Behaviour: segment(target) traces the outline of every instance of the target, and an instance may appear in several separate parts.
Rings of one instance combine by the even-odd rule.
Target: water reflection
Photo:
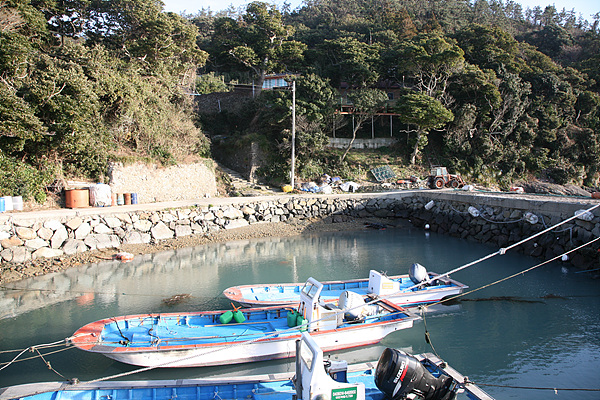
[[[105,261],[15,283],[12,290],[0,291],[0,351],[16,349],[66,338],[86,323],[111,316],[149,312],[199,310],[232,308],[221,293],[226,287],[242,284],[304,281],[310,276],[323,280],[367,277],[370,268],[394,274],[405,273],[413,262],[419,262],[432,271],[442,273],[491,253],[498,249],[431,233],[427,236],[421,231],[387,229],[383,231],[346,232],[288,238],[250,240],[208,245],[136,257],[132,263]],[[485,301],[465,301],[425,314],[425,321],[416,323],[413,328],[391,334],[378,346],[356,350],[355,354],[331,356],[367,361],[377,358],[383,347],[403,348],[415,353],[432,351],[424,336],[426,327],[436,351],[455,368],[476,381],[495,384],[598,388],[597,372],[600,368],[600,281],[593,281],[581,274],[562,274],[560,262],[552,264],[470,295],[467,300],[485,299]],[[65,376],[87,380],[114,374],[133,371],[135,367],[118,363],[101,356],[80,351],[70,350],[47,357],[54,367]],[[535,265],[540,261],[514,253],[492,259],[451,276],[474,289]],[[293,367],[287,360],[254,364],[212,368],[156,370],[130,376],[125,379],[166,379],[203,377],[225,374],[237,375],[249,370],[284,372]],[[0,372],[0,387],[22,383],[60,379],[38,360],[12,365]],[[546,399],[549,393],[495,388],[488,391],[498,399],[519,398]],[[597,399],[597,392],[559,392],[561,399]],[[188,293],[192,296],[185,302],[169,306],[162,300],[181,293]]]
[[[360,242],[360,237],[366,233],[361,232],[357,235],[337,234],[333,235],[238,241],[201,246],[136,256],[132,262],[103,261],[5,285],[6,290],[0,292],[0,319],[16,316],[29,311],[65,301],[74,300],[81,306],[89,305],[96,301],[107,303],[115,301],[124,302],[123,307],[130,308],[138,303],[144,307],[161,307],[161,300],[178,293],[190,293],[198,299],[208,300],[212,297],[219,295],[224,282],[227,286],[257,282],[299,282],[313,276],[323,280],[340,278],[340,274],[329,267],[340,262],[344,265],[343,274],[349,278],[368,276],[364,272],[365,261],[373,257],[368,246]],[[412,260],[407,257],[396,258],[384,253],[376,256],[379,265],[403,264],[404,270],[392,273],[406,273]]]

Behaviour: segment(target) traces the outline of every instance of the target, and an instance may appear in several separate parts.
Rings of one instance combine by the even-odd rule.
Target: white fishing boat
[[[57,382],[26,384],[0,389],[0,400],[58,400],[107,399],[130,400],[171,400],[175,399],[198,400],[232,400],[236,399],[259,400],[317,400],[321,399],[340,400],[426,399],[431,400],[452,400],[458,396],[475,400],[494,400],[489,395],[433,354],[422,354],[414,356],[395,349],[385,348],[378,361],[349,366],[343,361],[326,361],[315,339],[305,332],[295,343],[296,373],[288,373],[220,378],[145,381],[104,381],[92,383],[78,382]]]
[[[411,312],[391,302],[381,299],[366,303],[360,295],[347,291],[341,294],[337,304],[320,304],[319,300],[323,285],[310,277],[300,292],[301,301],[299,307],[279,306],[228,311],[217,311],[144,314],[108,318],[88,324],[76,331],[70,339],[71,343],[82,350],[102,354],[117,361],[145,367],[196,367],[233,364],[295,357],[295,342],[306,329],[324,351],[333,351],[369,345],[377,343],[391,332],[412,327],[414,321],[421,318]]]
[[[407,275],[386,276],[382,273],[374,270],[370,271],[368,279],[357,279],[322,282],[321,302],[336,302],[343,291],[349,290],[369,298],[384,297],[391,302],[404,307],[409,307],[424,304],[430,304],[462,293],[468,286],[453,279],[448,276],[426,271],[422,265],[416,263],[411,266]],[[300,293],[303,283],[275,283],[273,284],[264,284],[244,285],[229,287],[223,291],[224,296],[247,307],[282,305],[297,305],[300,301]]]

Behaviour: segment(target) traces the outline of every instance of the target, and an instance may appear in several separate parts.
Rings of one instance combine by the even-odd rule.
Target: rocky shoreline
[[[119,249],[109,248],[51,258],[38,258],[19,264],[4,262],[0,264],[0,284],[3,284],[67,269],[79,265],[114,259],[119,252],[127,252],[135,255],[146,254],[168,250],[197,246],[205,244],[269,237],[286,237],[312,233],[359,230],[365,229],[365,223],[376,223],[389,224],[390,220],[369,219],[353,220],[348,218],[344,221],[335,220],[331,217],[306,220],[294,220],[286,222],[263,223],[227,230],[222,230],[208,234],[180,237],[149,244],[125,244]]]

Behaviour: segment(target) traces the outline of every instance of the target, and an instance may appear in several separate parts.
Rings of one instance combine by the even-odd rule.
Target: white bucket
[[[13,209],[13,207],[12,196],[3,196],[3,198],[5,202],[5,211],[12,211]]]
[[[13,196],[12,199],[12,205],[14,210],[22,211],[23,209],[23,200],[22,196]]]

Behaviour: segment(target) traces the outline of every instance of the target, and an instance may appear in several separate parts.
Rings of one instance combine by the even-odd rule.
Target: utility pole
[[[296,117],[295,113],[296,91],[296,85],[295,81],[292,81],[292,139],[291,162],[291,185],[293,190],[295,187],[295,137],[296,121],[295,117]]]

